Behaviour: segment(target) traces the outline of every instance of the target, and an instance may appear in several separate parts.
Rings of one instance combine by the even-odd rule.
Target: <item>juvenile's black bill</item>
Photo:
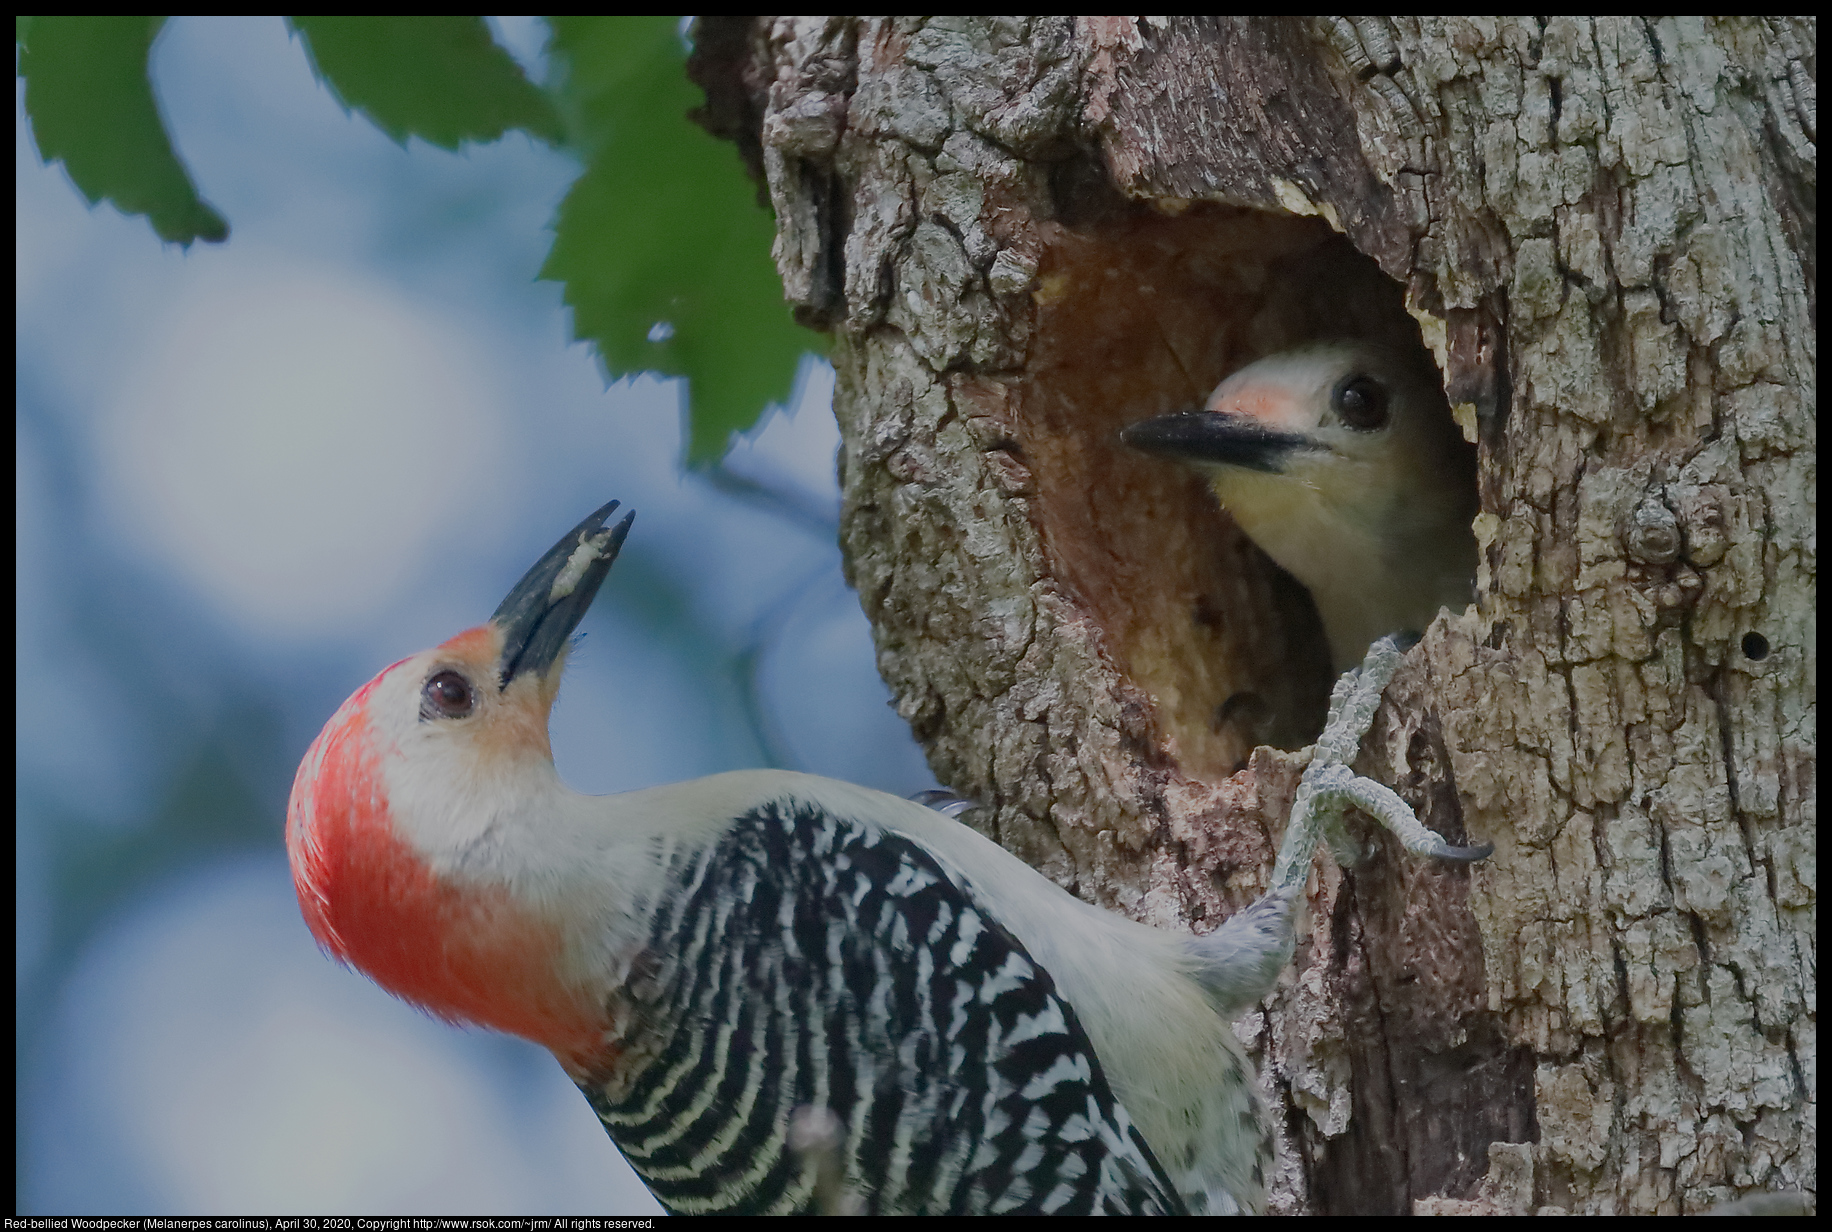
[[[1271,430],[1248,417],[1224,412],[1204,411],[1162,416],[1137,422],[1120,431],[1120,440],[1133,448],[1190,462],[1218,463],[1271,473],[1280,473],[1287,458],[1296,451],[1317,447],[1305,436]]]

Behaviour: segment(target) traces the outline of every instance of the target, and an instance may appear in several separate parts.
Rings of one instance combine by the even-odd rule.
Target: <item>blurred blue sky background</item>
[[[17,1071],[19,1211],[38,1214],[645,1213],[656,1209],[549,1056],[529,1044],[436,1024],[323,958],[299,918],[281,845],[284,803],[298,757],[341,700],[385,665],[481,621],[527,566],[579,517],[613,495],[639,512],[634,533],[584,628],[553,723],[561,773],[585,792],[625,790],[736,767],[783,764],[908,794],[934,782],[874,671],[868,627],[840,575],[830,369],[807,360],[791,407],[731,454],[724,477],[682,476],[677,386],[644,378],[605,389],[587,348],[570,343],[558,286],[534,280],[549,238],[544,225],[577,168],[520,135],[453,155],[415,141],[403,151],[320,89],[278,17],[172,20],[152,62],[168,125],[202,192],[235,227],[227,245],[164,248],[144,221],[85,206],[60,169],[39,165],[17,99]],[[538,78],[542,25],[506,17],[498,34]]]

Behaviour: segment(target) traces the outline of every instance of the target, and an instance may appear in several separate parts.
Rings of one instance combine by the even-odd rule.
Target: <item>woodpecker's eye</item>
[[[429,678],[422,689],[421,719],[464,718],[474,710],[475,700],[470,684],[457,672],[446,669]]]
[[[1341,384],[1334,393],[1332,401],[1335,410],[1345,424],[1357,430],[1370,431],[1385,427],[1389,418],[1389,402],[1387,389],[1373,378],[1365,375],[1354,375]]]

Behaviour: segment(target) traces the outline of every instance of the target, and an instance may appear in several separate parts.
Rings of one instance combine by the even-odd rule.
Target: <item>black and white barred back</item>
[[[869,1214],[1088,1213],[1183,1213],[1184,1204],[1110,1088],[1090,1041],[1051,979],[930,853],[907,838],[806,805],[780,801],[746,812],[712,848],[668,861],[646,953],[624,993],[623,1064],[613,1083],[582,1087],[614,1141],[663,1206],[675,1213],[810,1213],[815,1201],[812,1171],[787,1145],[789,1115],[800,1105],[825,1106],[841,1119],[846,1188]]]

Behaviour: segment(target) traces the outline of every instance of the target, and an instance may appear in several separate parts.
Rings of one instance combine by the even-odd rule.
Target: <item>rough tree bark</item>
[[[975,824],[1076,893],[1165,927],[1205,930],[1261,892],[1296,774],[1295,749],[1315,732],[1330,679],[1309,598],[1239,535],[1196,480],[1117,447],[1123,423],[1192,405],[1234,367],[1305,338],[1348,333],[1429,348],[1482,462],[1479,603],[1435,622],[1392,690],[1358,768],[1396,786],[1435,830],[1498,847],[1474,872],[1418,864],[1389,846],[1348,874],[1319,858],[1300,955],[1279,993],[1241,1023],[1282,1121],[1274,1210],[1290,1212],[1687,1212],[1753,1189],[1814,1189],[1813,473],[1814,26],[1769,19],[861,19],[702,19],[692,71],[708,92],[707,127],[736,141],[777,213],[776,258],[797,316],[833,335],[846,565],[876,634],[879,666],[942,781],[988,804]]]

